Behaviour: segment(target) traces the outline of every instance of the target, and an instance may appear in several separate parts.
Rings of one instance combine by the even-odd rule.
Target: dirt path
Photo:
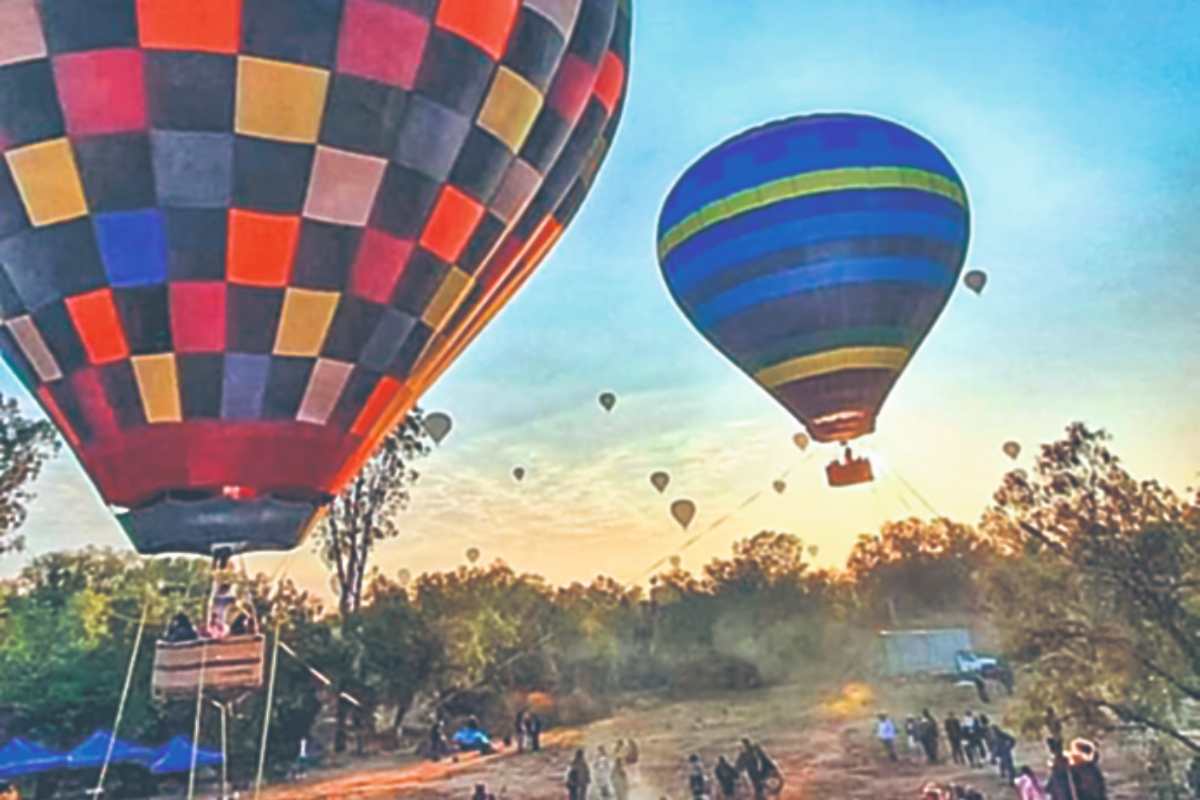
[[[872,716],[878,708],[887,708],[899,717],[928,706],[940,717],[950,708],[960,712],[971,706],[972,694],[942,687],[895,690],[877,697],[869,688],[850,686],[841,696],[821,697],[801,685],[677,703],[642,698],[609,718],[580,731],[553,731],[542,754],[520,756],[507,752],[486,758],[471,757],[455,763],[420,764],[356,774],[327,781],[276,788],[267,795],[270,800],[412,798],[427,800],[468,800],[476,784],[482,783],[501,800],[564,800],[563,779],[575,747],[584,746],[592,759],[600,746],[611,748],[618,739],[636,739],[641,749],[640,781],[635,785],[631,800],[681,799],[688,797],[685,764],[688,754],[699,753],[710,770],[721,753],[732,758],[743,735],[761,743],[788,778],[780,800],[912,800],[923,783],[930,780],[968,783],[983,791],[988,800],[1016,798],[1015,791],[1000,782],[994,768],[973,770],[948,764],[930,766],[915,754],[903,752],[895,765],[882,758],[873,739]],[[1029,763],[1040,769],[1045,764],[1040,746],[1029,742],[1018,751],[1018,763]],[[1138,796],[1134,788],[1112,780],[1112,800],[1132,800]],[[998,719],[1004,710],[998,704],[987,710]]]

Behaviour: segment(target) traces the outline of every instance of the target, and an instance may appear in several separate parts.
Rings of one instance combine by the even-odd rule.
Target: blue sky
[[[666,515],[669,500],[687,495],[701,507],[692,532],[702,532],[764,488],[766,492],[687,551],[685,563],[695,566],[763,527],[797,533],[821,547],[822,561],[842,558],[855,538],[887,518],[933,509],[964,520],[976,519],[1008,464],[998,449],[1004,440],[1049,441],[1073,418],[1108,427],[1133,471],[1185,488],[1200,469],[1200,429],[1192,415],[1200,392],[1200,263],[1200,4],[1185,2],[850,0],[642,0],[636,2],[631,95],[614,151],[580,217],[548,262],[422,404],[454,415],[455,432],[426,464],[401,539],[382,550],[380,564],[387,571],[454,567],[468,546],[561,581],[608,573],[633,578],[685,541]],[[874,113],[910,125],[946,150],[969,186],[974,226],[969,266],[988,270],[992,281],[982,299],[960,290],[891,396],[867,448],[883,475],[874,487],[836,492],[825,488],[821,467],[832,451],[798,453],[789,440],[800,426],[698,337],[668,298],[653,254],[658,208],[677,176],[708,148],[746,127],[784,116],[832,109]],[[26,528],[33,551],[123,540],[69,458],[52,466]],[[290,571],[314,587],[325,583],[316,560],[307,549],[289,562]],[[661,498],[647,483],[650,471],[670,470],[674,486]],[[621,397],[615,413],[605,416],[594,399],[607,389]],[[770,482],[789,469],[787,493],[770,492]],[[508,475],[518,463],[530,472],[519,486]],[[6,373],[0,389],[19,391]]]

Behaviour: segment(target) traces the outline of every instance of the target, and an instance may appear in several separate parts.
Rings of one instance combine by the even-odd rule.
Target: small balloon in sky
[[[971,270],[964,277],[964,284],[972,291],[978,295],[981,295],[988,281],[988,276],[983,270]]]
[[[811,545],[807,547],[807,552],[809,556],[815,558],[819,553],[819,547],[816,545]]]
[[[526,475],[526,470],[522,467],[515,467],[512,472],[514,479],[519,482],[523,481]]]
[[[782,494],[786,491],[787,485],[785,481],[781,480],[776,480],[773,484],[773,488],[778,494]]]
[[[655,489],[661,494],[668,488],[671,480],[669,474],[664,471],[657,471],[650,475],[650,482]]]
[[[803,433],[797,433],[793,438],[793,442],[802,452],[806,450],[810,443],[810,437]]]
[[[678,570],[681,566],[682,561],[680,555],[672,555],[669,560],[670,564],[673,569]]]
[[[1002,450],[1008,457],[1014,461],[1018,459],[1022,451],[1021,445],[1015,441],[1009,441],[1004,444]]]
[[[677,523],[686,531],[689,526],[694,519],[696,514],[696,505],[692,500],[682,499],[673,502],[670,508],[670,513]]]
[[[410,570],[403,568],[398,571],[397,576],[398,583],[402,587],[407,587],[411,581],[412,578]]]
[[[467,559],[470,564],[475,564],[480,557],[481,553],[478,548],[472,547],[467,550],[465,554]]]
[[[453,421],[448,414],[441,412],[436,412],[425,417],[424,422],[424,427],[436,444],[440,444],[445,439],[452,429],[453,425]]]
[[[611,392],[606,392],[599,395],[599,403],[606,412],[611,412],[617,403],[617,396]]]

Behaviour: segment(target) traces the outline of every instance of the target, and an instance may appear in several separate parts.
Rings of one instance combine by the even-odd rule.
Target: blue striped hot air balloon
[[[878,413],[894,383],[938,317],[958,281],[968,247],[969,215],[965,186],[946,156],[925,138],[895,123],[864,115],[824,114],[787,119],[745,132],[711,150],[685,173],[668,196],[659,224],[659,256],[663,274],[678,305],[701,333],[794,414],[818,442],[846,442],[874,431]]]

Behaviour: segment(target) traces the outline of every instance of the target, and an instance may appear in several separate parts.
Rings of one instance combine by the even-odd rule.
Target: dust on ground
[[[851,683],[834,694],[822,694],[801,684],[678,702],[645,696],[630,698],[614,715],[582,729],[550,732],[543,753],[518,755],[508,750],[489,757],[430,763],[405,762],[344,776],[276,788],[266,795],[270,800],[341,799],[467,800],[481,782],[500,800],[561,800],[566,797],[564,778],[575,747],[585,747],[591,761],[600,745],[610,749],[618,739],[636,739],[640,749],[640,782],[633,787],[631,800],[688,798],[686,759],[697,752],[710,770],[720,754],[733,759],[743,736],[762,744],[787,777],[781,800],[912,800],[927,780],[972,784],[990,800],[1016,798],[1016,791],[999,780],[994,766],[975,770],[944,763],[933,767],[901,745],[898,763],[885,760],[874,738],[874,714],[883,709],[899,721],[928,707],[940,721],[948,711],[980,710],[997,720],[1004,719],[1004,700],[981,706],[972,689],[942,685],[919,685],[883,688]],[[1132,800],[1139,796],[1137,787],[1119,777],[1125,770],[1118,753],[1108,748],[1104,760],[1112,800]],[[1029,764],[1041,775],[1045,775],[1045,748],[1040,742],[1023,742],[1016,751],[1016,765]]]

